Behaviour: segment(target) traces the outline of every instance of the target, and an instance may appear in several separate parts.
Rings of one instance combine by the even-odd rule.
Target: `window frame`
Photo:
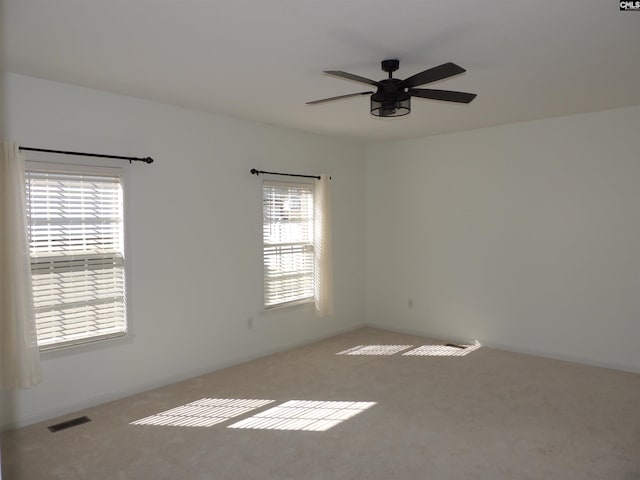
[[[274,178],[266,175],[261,184],[261,198],[262,226],[261,234],[262,236],[262,287],[262,307],[263,311],[269,311],[314,304],[315,300],[315,271],[316,267],[315,262],[315,236],[314,232],[315,224],[315,182],[307,179],[301,178],[294,181],[290,180],[283,180],[279,178]],[[312,282],[310,295],[308,297],[266,305],[266,299],[267,287],[266,276],[264,230],[265,226],[264,219],[264,189],[267,184],[309,188],[311,192],[311,217],[310,221],[311,227],[310,240],[310,244],[312,248],[312,266],[311,280]]]
[[[25,181],[28,182],[28,170],[44,170],[56,173],[84,174],[89,175],[118,171],[122,193],[123,249],[123,259],[122,263],[124,280],[124,311],[125,327],[123,332],[87,337],[44,345],[39,345],[39,351],[45,355],[72,349],[74,351],[122,342],[130,342],[134,336],[133,329],[132,313],[131,276],[130,221],[129,222],[130,201],[128,192],[129,176],[129,167],[115,160],[102,159],[98,162],[89,164],[85,161],[68,158],[61,160],[45,153],[27,152]],[[27,228],[30,228],[31,220],[27,215]],[[29,188],[25,184],[25,189]]]

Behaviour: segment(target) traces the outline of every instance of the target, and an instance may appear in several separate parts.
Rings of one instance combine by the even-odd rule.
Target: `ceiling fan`
[[[466,70],[456,64],[449,62],[426,70],[403,80],[392,77],[392,73],[399,69],[399,60],[395,59],[382,60],[382,70],[388,73],[388,78],[378,81],[341,71],[325,71],[326,74],[378,87],[376,91],[367,91],[338,96],[307,102],[305,104],[312,105],[355,96],[371,94],[371,106],[370,111],[372,115],[382,117],[395,117],[409,114],[411,110],[411,97],[415,97],[460,103],[469,103],[475,98],[476,94],[455,91],[414,88],[416,87],[448,78],[465,72]]]

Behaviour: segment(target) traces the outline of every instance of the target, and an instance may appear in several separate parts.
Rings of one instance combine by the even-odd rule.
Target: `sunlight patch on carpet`
[[[226,427],[228,428],[243,429],[299,430],[312,431],[325,431],[373,406],[376,402],[321,401],[320,401],[292,400]]]
[[[404,353],[401,355],[412,356],[464,356],[481,347],[480,343],[476,341],[475,344],[467,345],[424,345]]]
[[[412,347],[414,345],[360,345],[337,353],[337,355],[394,355],[394,354]]]
[[[202,399],[153,415],[131,422],[131,425],[183,426],[186,427],[209,427],[236,417],[256,409],[273,402],[275,400],[253,399],[236,399],[202,398]]]

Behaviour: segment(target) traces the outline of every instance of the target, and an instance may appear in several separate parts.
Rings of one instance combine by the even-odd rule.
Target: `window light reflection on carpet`
[[[256,409],[273,402],[275,400],[253,399],[236,399],[202,398],[202,399],[153,415],[131,422],[132,425],[184,426],[187,427],[209,427],[218,424]]]
[[[412,347],[414,345],[360,345],[337,353],[337,355],[394,355],[394,354]]]
[[[410,356],[464,356],[481,347],[480,343],[476,341],[475,344],[457,345],[424,345],[404,353],[401,355]]]
[[[325,431],[373,406],[376,402],[323,401],[292,400],[280,405],[259,413],[229,426],[226,428],[243,429],[297,430],[314,431]]]

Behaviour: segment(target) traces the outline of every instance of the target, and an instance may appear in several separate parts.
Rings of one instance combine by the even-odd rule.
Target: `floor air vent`
[[[61,430],[67,429],[81,424],[87,423],[92,420],[86,416],[82,416],[84,417],[80,417],[62,422],[54,425],[49,426],[48,429],[52,432],[57,432]]]

